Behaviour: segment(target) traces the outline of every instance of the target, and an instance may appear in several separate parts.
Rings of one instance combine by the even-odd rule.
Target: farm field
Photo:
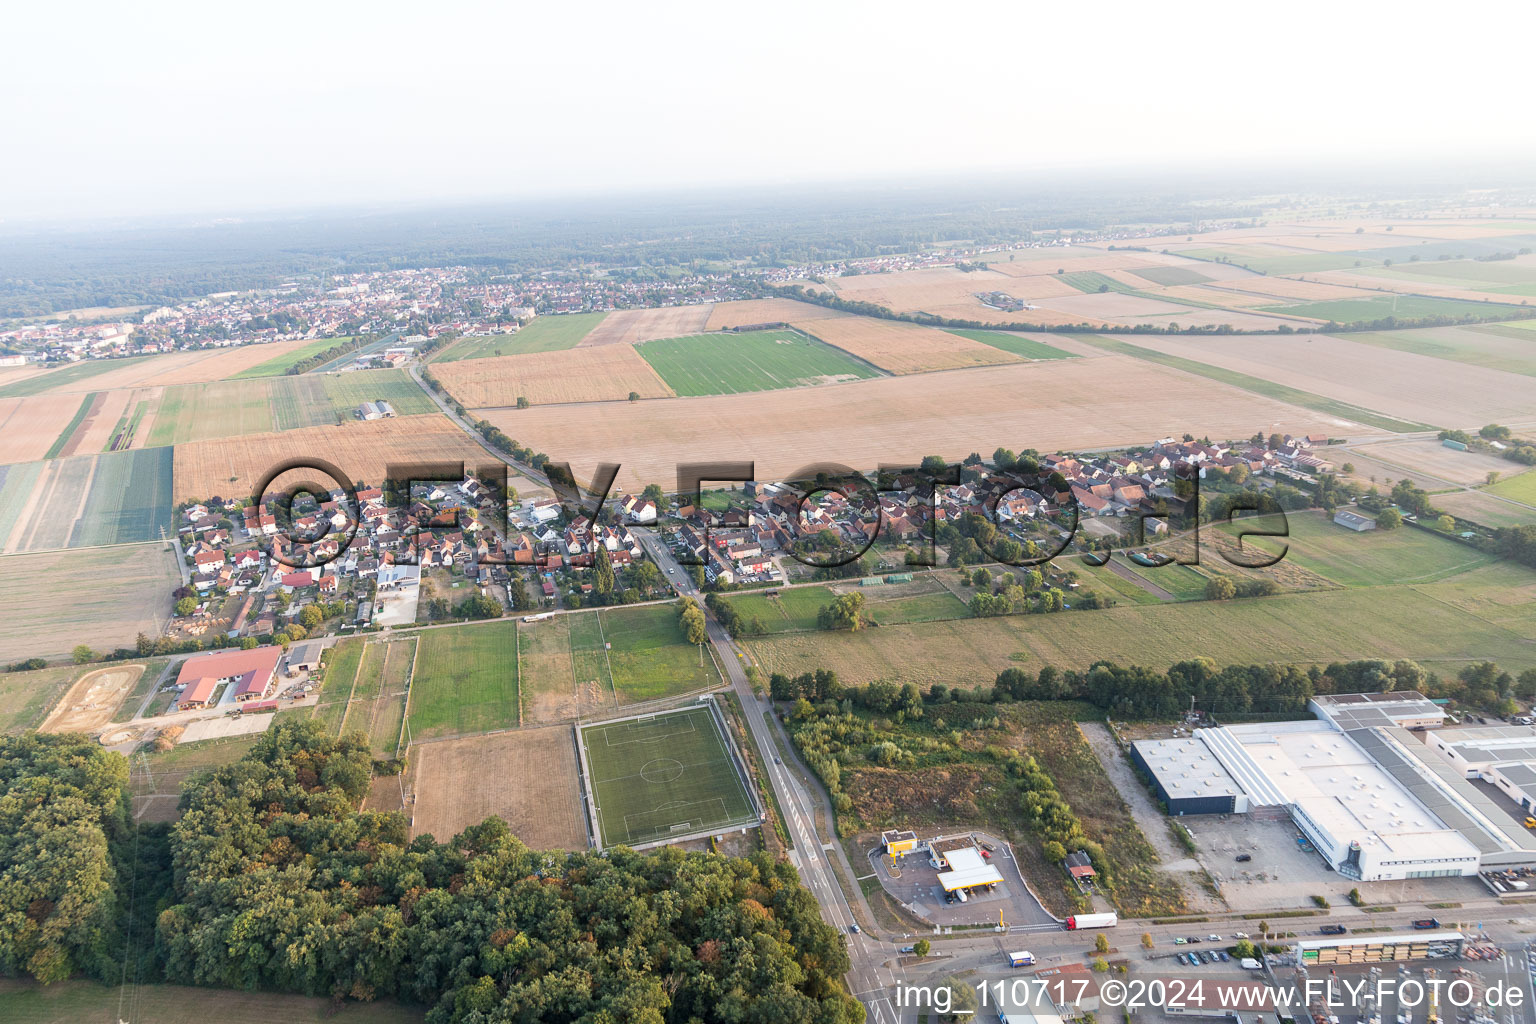
[[[1031,360],[1069,358],[1074,354],[1040,341],[1015,333],[958,329],[949,329],[950,333],[997,348],[1023,358]]]
[[[421,630],[408,709],[409,733],[412,740],[483,733],[517,726],[520,722],[518,664],[515,645],[517,623],[513,620],[499,620],[487,623]]]
[[[71,687],[76,679],[86,670],[75,666],[56,666],[32,671],[0,674],[0,734],[11,735],[39,728],[52,709]]]
[[[30,389],[19,393],[61,392],[205,383],[229,379],[269,360],[290,356],[311,342],[292,341],[178,352],[163,355],[85,361],[19,382],[13,387]]]
[[[664,406],[646,406],[645,430],[634,430],[635,409],[627,403],[598,404],[577,411],[555,408],[475,411],[523,443],[567,458],[577,466],[603,461],[622,463],[615,486],[642,489],[649,481],[674,479],[679,451],[694,461],[754,459],[762,479],[787,479],[807,465],[827,461],[858,467],[917,461],[929,453],[955,459],[1025,439],[1041,452],[1145,442],[1166,435],[1172,423],[1201,437],[1248,437],[1260,426],[1291,433],[1336,433],[1348,421],[1263,397],[1143,359],[1108,354],[1090,359],[1062,359],[998,366],[981,375],[962,371],[862,381],[836,387],[834,407],[823,389],[794,389],[695,399]]]
[[[1536,284],[1536,264],[1515,259],[1494,261],[1460,260],[1399,263],[1389,268],[1371,268],[1360,272],[1368,275],[1407,281],[1428,282],[1497,293],[1502,289]]]
[[[1286,394],[1289,388],[1342,404],[1339,414],[1347,416],[1350,408],[1362,409],[1409,424],[1477,428],[1491,421],[1522,417],[1536,407],[1536,382],[1530,378],[1403,352],[1386,351],[1341,337],[1297,336],[1266,338],[1230,337],[1208,339],[1138,336],[1110,344],[1107,339],[1093,339],[1116,349],[1121,345],[1205,365],[1218,372],[1241,374],[1266,386],[1260,393]]]
[[[1506,608],[1506,620],[1496,623],[1469,615],[1438,598],[1446,584],[1328,590],[1228,602],[1193,602],[987,619],[966,619],[839,633],[796,634],[746,641],[763,670],[794,675],[820,668],[833,669],[845,683],[858,684],[880,678],[967,685],[992,681],[1000,670],[1020,664],[1035,672],[1043,665],[1082,670],[1098,659],[1162,669],[1179,660],[1204,656],[1223,664],[1274,662],[1307,665],[1360,658],[1409,658],[1452,673],[1468,661],[1493,660],[1516,671],[1536,665],[1528,638],[1536,626],[1536,611],[1530,603]]]
[[[511,407],[522,397],[534,405],[584,402],[623,401],[633,392],[644,398],[668,397],[673,393],[631,345],[603,346],[479,359],[434,365],[433,374],[461,404],[472,407]]]
[[[771,323],[783,323],[847,317],[852,315],[815,304],[785,298],[773,298],[716,303],[712,306],[704,327],[704,331],[717,331],[730,328]]]
[[[600,846],[635,845],[666,840],[671,835],[707,832],[756,821],[753,806],[718,725],[709,709],[701,707],[582,728],[580,737],[590,774],[588,784],[601,832]]]
[[[611,647],[607,659],[613,687],[620,704],[643,702],[721,685],[722,681],[709,650],[702,651],[687,643],[678,624],[675,610],[670,604],[627,608],[610,608],[599,611],[603,638]]]
[[[1245,542],[1267,551],[1278,552],[1282,543],[1288,548],[1284,561],[1295,563],[1346,587],[1373,587],[1436,582],[1452,578],[1495,561],[1495,557],[1454,540],[1412,527],[1356,533],[1335,524],[1323,513],[1291,513],[1287,518],[1290,534],[1286,539],[1250,538]]]
[[[337,466],[348,480],[381,481],[389,464],[426,463],[463,460],[473,465],[485,452],[443,415],[431,415],[322,426],[179,445],[174,448],[174,501],[197,500],[215,495],[248,494],[265,474],[278,464],[301,453],[316,453]]]
[[[1197,285],[1211,282],[1216,279],[1193,266],[1171,266],[1167,267],[1147,267],[1134,269],[1128,272],[1155,285],[1164,287]]]
[[[511,336],[505,335],[462,339],[428,360],[435,364],[490,357],[502,353],[509,355],[558,351],[574,347],[609,315],[605,313],[581,313],[577,314],[558,314],[539,316]]]
[[[1353,461],[1356,467],[1355,478],[1370,477],[1400,479],[1406,476],[1429,490],[1437,490],[1437,483],[1446,482],[1462,485],[1483,484],[1489,472],[1495,471],[1511,477],[1522,468],[1517,464],[1484,452],[1460,451],[1445,447],[1440,441],[1432,439],[1392,441],[1352,446],[1332,457],[1337,464]]]
[[[136,450],[77,457],[42,464],[26,494],[19,485],[28,473],[17,474],[17,487],[0,490],[8,504],[0,519],[12,523],[8,538],[0,538],[0,545],[8,552],[135,543],[161,539],[171,527],[171,449]]]
[[[679,337],[704,332],[712,309],[711,304],[693,304],[680,306],[618,310],[610,313],[578,343],[583,347],[588,347],[615,344],[634,344],[659,339]]]
[[[67,436],[62,434],[57,444],[57,457],[111,450],[113,439],[121,422],[130,415],[130,407],[136,407],[141,399],[139,390],[119,390],[100,392],[90,395],[90,403],[77,427]]]
[[[269,381],[231,381],[166,388],[160,398],[146,442],[147,446],[164,446],[217,437],[266,432],[274,429]]]
[[[583,851],[589,848],[580,789],[575,737],[571,725],[523,729],[503,734],[417,744],[412,750],[411,789],[416,799],[410,810],[412,837],[430,833],[442,843],[493,814],[506,821],[513,834],[533,849]]]
[[[1016,357],[999,349],[937,329],[899,322],[859,317],[795,323],[797,329],[896,375],[1013,362]]]
[[[0,556],[0,591],[10,595],[6,615],[0,618],[0,662],[15,662],[36,656],[47,657],[64,655],[83,642],[102,651],[133,645],[138,632],[159,636],[171,615],[171,591],[181,583],[173,552],[158,543]]]
[[[18,398],[39,395],[47,391],[84,390],[96,389],[74,386],[94,383],[94,378],[113,372],[124,372],[155,357],[142,356],[123,360],[107,359],[82,361],[61,367],[15,377],[11,375],[0,379],[0,399]]]
[[[343,421],[354,419],[356,409],[365,402],[382,400],[390,403],[398,416],[425,415],[435,413],[437,407],[405,369],[378,369],[326,375],[322,378],[325,393],[329,400],[335,419]]]
[[[1349,339],[1356,342],[1514,373],[1536,376],[1536,349],[1528,335],[1518,338],[1502,333],[1503,325],[1491,325],[1487,327],[1453,327],[1403,331],[1350,333]]]
[[[272,423],[271,429],[279,431],[337,424],[340,419],[333,407],[327,389],[328,375],[310,373],[297,375],[287,375],[258,383],[268,384]]]
[[[1512,475],[1485,488],[1487,492],[1527,504],[1536,506],[1536,470],[1528,469],[1516,475]],[[1510,466],[1518,465],[1510,462]]]
[[[1048,279],[1030,278],[1031,283],[1045,279],[1046,287],[1021,287],[1018,279],[993,269],[967,272],[952,266],[834,278],[828,282],[839,297],[848,300],[874,303],[896,312],[924,312],[953,319],[993,322],[1029,321],[1033,318],[1026,313],[1014,313],[987,306],[977,295],[1001,291],[1019,299],[1033,299],[1065,292],[1050,287]]]
[[[645,341],[636,349],[676,394],[683,396],[727,394],[865,379],[879,375],[873,368],[824,343],[791,331],[761,331],[736,334],[712,334]]]
[[[1504,528],[1536,524],[1536,508],[1521,506],[1478,491],[1464,491],[1434,496],[1434,506],[1460,520],[1466,519],[1490,528]]]
[[[45,986],[8,979],[0,980],[0,1017],[13,1024],[79,1024],[84,1021],[119,1019],[127,1006],[134,1020],[161,1024],[275,1024],[323,1024],[336,1020],[334,1003],[330,999],[268,993],[162,985],[104,986],[88,980],[68,980]],[[425,1011],[392,1002],[368,1002],[349,1006],[341,1019],[350,1024],[422,1024]]]
[[[55,457],[62,444],[67,438],[66,429],[78,424],[76,417],[82,413],[84,399],[79,395],[41,395],[13,398],[0,398],[0,462],[8,464],[30,462]]]
[[[1449,299],[1407,295],[1403,296],[1376,296],[1371,298],[1303,303],[1291,305],[1258,307],[1263,310],[1342,324],[1376,320],[1391,316],[1403,318],[1483,316],[1495,320],[1502,310],[1513,308],[1487,304],[1475,304]]]
[[[233,375],[230,379],[234,380],[287,375],[288,370],[305,360],[336,346],[352,340],[352,336],[339,336],[327,338],[316,339],[291,348],[282,353],[248,367]]]

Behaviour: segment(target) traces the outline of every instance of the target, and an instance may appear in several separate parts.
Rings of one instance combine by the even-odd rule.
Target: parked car
[[[1320,934],[1332,935],[1347,934],[1347,928],[1342,925],[1325,925],[1319,929]]]
[[[1217,934],[1211,934],[1206,937],[1208,941],[1217,942],[1222,941],[1222,937]]]
[[[1251,862],[1252,858],[1251,854],[1238,854],[1235,859],[1237,863],[1244,863]]]
[[[1191,944],[1198,944],[1202,940],[1197,936],[1190,936],[1185,940]]]
[[[908,945],[901,948],[900,952],[904,954],[910,954],[915,952],[915,945]]]
[[[1188,965],[1189,962],[1186,953],[1179,953],[1175,956],[1178,962],[1183,965]]]
[[[1244,932],[1237,932],[1234,936],[1235,939],[1247,939],[1250,937],[1248,933]]]
[[[1183,945],[1188,941],[1183,937],[1176,937],[1173,941],[1175,945]]]
[[[1216,954],[1223,963],[1230,962],[1230,955],[1224,951],[1218,951]]]

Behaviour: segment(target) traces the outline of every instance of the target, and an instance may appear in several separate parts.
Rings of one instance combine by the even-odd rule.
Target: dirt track
[[[82,733],[95,731],[107,725],[118,708],[146,668],[143,664],[112,666],[87,673],[74,684],[40,728],[40,732],[65,733]]]

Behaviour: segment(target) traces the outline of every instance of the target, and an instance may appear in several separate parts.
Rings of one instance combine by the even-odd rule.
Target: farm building
[[[245,650],[227,651],[190,658],[182,665],[176,684],[181,691],[176,702],[176,710],[191,710],[207,707],[216,691],[221,684],[233,684],[235,701],[244,702],[263,698],[270,686],[283,651],[276,645]]]
[[[370,421],[388,418],[393,418],[397,415],[389,402],[381,400],[373,402],[365,402],[357,408],[355,415],[359,420]]]
[[[1357,532],[1364,532],[1376,529],[1377,525],[1374,519],[1345,510],[1340,510],[1333,516],[1333,523]]]
[[[305,641],[292,645],[289,651],[286,667],[288,674],[295,675],[301,672],[312,672],[319,666],[321,654],[325,645],[319,641]]]

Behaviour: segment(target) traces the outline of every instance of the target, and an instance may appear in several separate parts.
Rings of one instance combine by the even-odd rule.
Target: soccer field
[[[756,813],[724,739],[708,707],[699,707],[583,728],[581,736],[589,773],[588,787],[596,809],[603,847],[636,845],[756,823]]]

